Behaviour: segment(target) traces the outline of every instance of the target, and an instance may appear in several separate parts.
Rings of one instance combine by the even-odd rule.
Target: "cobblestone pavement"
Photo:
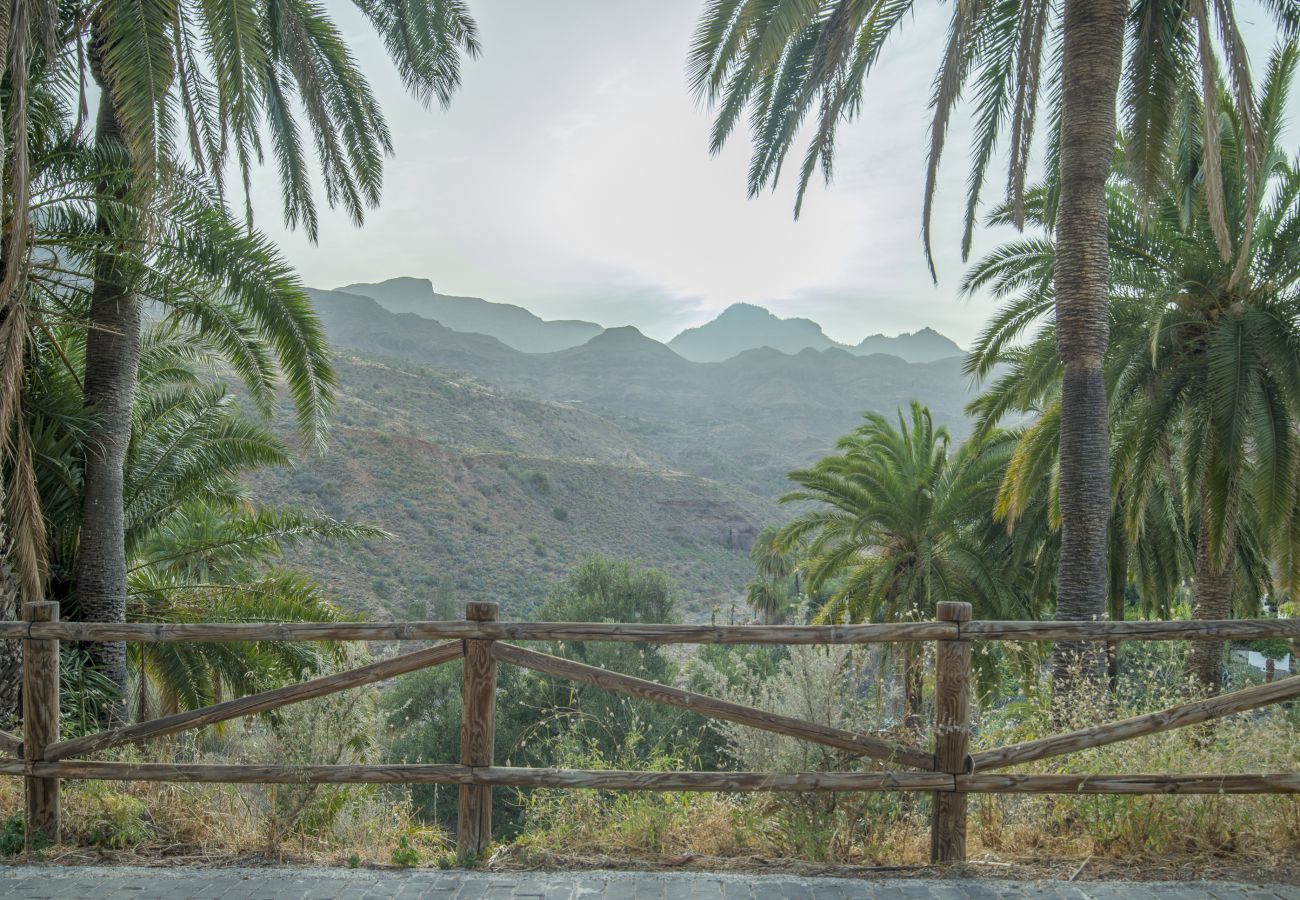
[[[1300,888],[1281,886],[1249,886],[1212,882],[1146,883],[1118,882],[1069,883],[1056,881],[1020,882],[989,880],[861,880],[685,873],[576,872],[566,873],[490,873],[451,871],[394,871],[303,869],[155,869],[116,867],[0,867],[0,897],[30,900],[213,900],[370,900],[374,898],[449,900],[576,900],[580,898],[625,900],[848,900],[853,897],[886,900],[982,900],[996,898],[1056,900],[1123,900],[1145,898],[1236,900],[1300,900]]]

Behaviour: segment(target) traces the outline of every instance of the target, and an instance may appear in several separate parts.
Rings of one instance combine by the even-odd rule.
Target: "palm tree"
[[[948,125],[965,88],[973,81],[975,136],[962,253],[967,253],[983,186],[999,135],[1009,131],[1008,196],[1012,223],[1023,222],[1024,192],[1042,85],[1048,85],[1047,110],[1053,126],[1047,151],[1051,222],[1057,247],[1056,334],[1062,363],[1060,500],[1063,522],[1057,584],[1057,617],[1090,620],[1105,614],[1109,464],[1103,360],[1107,344],[1107,208],[1104,185],[1110,173],[1126,27],[1130,48],[1123,95],[1133,170],[1141,183],[1167,159],[1171,100],[1194,74],[1205,88],[1204,125],[1207,147],[1214,148],[1217,131],[1217,40],[1228,63],[1236,104],[1246,129],[1246,160],[1258,164],[1249,69],[1231,0],[1214,0],[1212,17],[1204,0],[1137,0],[1130,11],[1126,0],[1014,0],[987,2],[956,2],[934,89],[923,207],[923,240],[933,275],[929,236],[933,195]],[[910,16],[915,0],[819,0],[798,4],[777,0],[712,0],[701,17],[690,55],[691,85],[718,110],[712,133],[712,151],[718,152],[748,108],[754,149],[748,182],[751,195],[776,184],[787,155],[811,112],[811,134],[799,173],[796,216],[808,184],[819,168],[828,181],[832,173],[837,128],[860,111],[866,80],[888,40]],[[1300,24],[1300,12],[1290,3],[1270,3],[1270,12],[1291,32]],[[1081,647],[1058,647],[1056,669],[1060,676],[1080,660]],[[1211,206],[1220,253],[1227,254],[1221,204]],[[1211,170],[1210,197],[1221,194]]]
[[[211,339],[166,321],[148,329],[142,338],[140,380],[125,471],[125,536],[129,590],[129,621],[336,621],[341,615],[312,580],[276,565],[282,549],[309,541],[355,540],[383,536],[381,531],[291,509],[257,509],[239,478],[250,469],[289,464],[288,447],[260,422],[248,416],[222,384],[198,367],[220,357]],[[141,717],[205,705],[218,699],[223,688],[241,693],[257,691],[323,670],[338,658],[338,647],[255,641],[244,645],[133,645],[129,659],[137,673],[134,710]],[[79,547],[79,444],[86,432],[75,375],[84,352],[85,334],[71,325],[53,333],[69,365],[42,353],[42,370],[33,375],[31,431],[36,441],[38,482],[52,537],[51,592],[74,617],[81,599],[75,580]]]
[[[1023,618],[1032,615],[1031,600],[1008,541],[999,547],[988,542],[993,503],[1006,465],[1007,442],[996,436],[982,442],[967,442],[954,452],[948,430],[934,425],[929,410],[914,402],[907,417],[900,410],[896,425],[878,413],[867,413],[864,424],[837,443],[838,452],[789,475],[800,487],[781,500],[812,505],[780,529],[776,544],[784,548],[804,544],[803,567],[809,592],[827,590],[830,597],[817,616],[821,621],[894,621],[932,618],[937,601],[960,600],[973,602],[979,616],[989,618]],[[919,721],[922,676],[917,648],[908,647],[905,680],[909,720]]]
[[[763,624],[779,624],[784,621],[787,612],[792,604],[788,588],[784,582],[761,578],[755,578],[746,585],[746,603]]]
[[[746,600],[752,611],[766,624],[777,624],[783,622],[793,603],[799,602],[801,592],[798,549],[782,545],[779,528],[770,526],[760,531],[750,549],[749,556],[755,567],[757,577],[746,586]]]
[[[1300,174],[1278,146],[1281,121],[1299,54],[1289,43],[1274,53],[1258,100],[1256,129],[1265,150],[1256,175],[1247,164],[1249,131],[1240,116],[1224,113],[1212,148],[1198,130],[1201,113],[1191,99],[1174,119],[1176,158],[1154,189],[1142,190],[1132,178],[1116,177],[1108,190],[1113,343],[1106,360],[1115,448],[1117,504],[1140,567],[1194,575],[1193,615],[1200,618],[1225,618],[1237,611],[1254,610],[1271,581],[1268,558],[1279,560],[1279,578],[1286,590],[1300,573],[1292,562],[1300,455],[1295,436],[1300,424],[1300,272],[1294,247],[1300,231]],[[986,421],[1047,400],[1039,425],[1049,431],[1059,403],[1051,399],[1061,370],[1044,349],[1052,340],[1053,324],[1044,323],[1026,348],[1013,346],[1019,333],[1049,313],[1056,256],[1050,240],[1028,239],[1000,247],[974,268],[964,287],[991,286],[996,293],[1014,295],[986,331],[972,357],[972,371],[985,374],[999,360],[1012,365],[982,405]],[[1221,680],[1223,645],[1197,641],[1189,653],[1188,672],[1204,690],[1217,690]],[[1232,253],[1221,255],[1213,208],[1223,206]],[[1027,204],[1034,223],[1046,228],[1041,190]],[[1223,197],[1214,199],[1211,167],[1218,168]],[[1172,595],[1176,574],[1155,589]]]
[[[294,274],[264,238],[235,222],[204,181],[180,169],[172,171],[167,195],[147,207],[131,197],[111,201],[98,191],[99,184],[131,170],[125,154],[89,147],[76,134],[51,77],[32,83],[26,144],[25,213],[29,224],[19,260],[24,275],[0,315],[0,337],[7,351],[0,356],[0,470],[8,486],[5,508],[13,567],[26,600],[44,596],[47,560],[46,523],[55,513],[41,509],[34,471],[32,423],[42,421],[29,395],[52,370],[67,375],[80,397],[84,390],[85,356],[79,352],[74,366],[59,326],[86,323],[94,285],[86,275],[107,252],[101,225],[105,209],[121,219],[145,223],[147,239],[114,252],[119,268],[132,271],[140,298],[169,309],[174,320],[198,327],[210,338],[210,349],[222,356],[243,382],[255,404],[268,414],[276,407],[280,369],[286,372],[303,426],[323,419],[333,381],[321,331]],[[10,216],[7,232],[17,228]]]
[[[123,473],[138,368],[141,321],[140,273],[131,251],[150,234],[147,221],[122,211],[122,205],[151,207],[169,192],[175,168],[175,121],[181,120],[194,164],[220,186],[228,161],[239,169],[250,223],[249,171],[261,157],[264,127],[279,165],[286,223],[304,226],[314,240],[318,221],[295,103],[302,108],[315,141],[327,202],[343,206],[357,223],[380,196],[383,157],[392,150],[387,126],[366,81],[338,30],[319,5],[297,2],[212,4],[167,0],[157,7],[107,0],[89,7],[68,32],[78,46],[89,46],[89,70],[101,92],[95,128],[96,148],[129,157],[130,168],[98,179],[98,227],[104,242],[88,269],[93,279],[84,383],[84,407],[96,417],[87,442],[78,580],[83,614],[95,621],[121,621],[126,605],[126,563],[124,545]],[[459,83],[461,55],[478,53],[475,25],[460,0],[358,0],[358,8],[382,37],[406,85],[426,103],[435,96],[445,104]],[[251,316],[275,350],[304,416],[305,436],[311,444],[321,441],[331,382],[318,324],[302,296],[297,301],[268,307],[249,302]],[[95,663],[124,687],[124,647],[116,644],[96,645]],[[241,300],[253,285],[244,284],[232,293]]]

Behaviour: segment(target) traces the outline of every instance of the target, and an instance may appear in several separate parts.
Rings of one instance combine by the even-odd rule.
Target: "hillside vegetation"
[[[890,412],[919,399],[960,438],[968,431],[963,407],[974,394],[957,357],[916,365],[885,354],[859,356],[839,348],[783,353],[773,349],[752,349],[720,363],[693,363],[630,327],[608,329],[581,345],[553,353],[521,354],[491,336],[458,332],[426,317],[390,312],[374,300],[341,292],[311,291],[332,344],[367,356],[399,360],[472,376],[509,394],[559,402],[585,410],[621,428],[675,469],[741,486],[774,499],[788,487],[785,474],[822,456],[870,410]]]
[[[585,323],[546,323],[519,307],[435,294],[424,279],[394,279],[384,283],[310,292],[335,350],[340,384],[335,433],[324,456],[303,458],[294,471],[261,472],[254,483],[259,501],[305,505],[342,519],[372,523],[391,533],[391,540],[307,552],[301,564],[337,592],[346,607],[402,617],[453,617],[471,597],[500,600],[511,617],[522,617],[575,563],[592,554],[636,560],[668,572],[682,587],[684,617],[698,620],[744,610],[743,592],[753,570],[745,554],[759,531],[783,518],[774,501],[790,487],[786,473],[825,454],[868,408],[889,411],[918,397],[961,434],[968,388],[957,357],[918,365],[887,355],[860,356],[835,345],[789,353],[770,348],[748,349],[720,363],[695,363],[630,327],[599,330],[578,345],[547,353],[521,353],[523,331],[551,344],[560,330]],[[796,323],[747,307],[782,328]]]
[[[258,500],[314,507],[333,516],[379,525],[393,538],[303,551],[296,564],[322,581],[345,607],[400,618],[459,617],[466,599],[497,599],[511,618],[523,618],[553,584],[591,553],[640,560],[670,573],[682,587],[687,617],[708,618],[716,605],[728,616],[751,569],[746,553],[757,532],[779,517],[774,502],[742,489],[671,469],[650,448],[605,419],[566,405],[506,394],[465,376],[452,376],[415,366],[339,356],[336,361],[341,382],[337,423],[324,456],[304,458],[295,469],[259,472],[254,485]]]

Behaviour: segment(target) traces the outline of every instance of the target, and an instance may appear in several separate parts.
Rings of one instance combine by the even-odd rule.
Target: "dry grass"
[[[328,828],[281,830],[271,813],[273,801],[283,809],[279,792],[263,786],[93,782],[67,781],[63,793],[63,844],[40,850],[39,859],[68,863],[105,862],[175,865],[209,865],[266,861],[334,865],[391,865],[394,851],[403,836],[425,862],[437,861],[452,849],[446,832],[415,821],[410,803],[401,792],[367,791],[350,796]],[[22,810],[21,780],[5,779],[0,782],[0,816],[7,818]]]
[[[516,796],[522,810],[518,832],[481,862],[491,867],[689,867],[728,870],[855,874],[874,872],[934,874],[928,864],[929,797],[922,794],[710,794],[539,790]],[[256,786],[73,782],[64,786],[65,845],[41,851],[45,860],[207,864],[268,861],[345,865],[450,865],[454,849],[444,831],[419,822],[407,792],[379,786]],[[1009,877],[1224,877],[1295,882],[1300,851],[1300,798],[1292,796],[972,795],[969,810],[969,874]],[[1223,720],[1212,730],[1179,730],[1026,766],[1037,772],[1177,773],[1294,772],[1299,761],[1297,711],[1276,707]],[[280,722],[274,731],[230,733],[204,756],[193,745],[153,750],[211,761],[379,761],[379,749],[366,741],[373,719],[362,703],[343,697]],[[607,759],[576,735],[554,747],[555,765],[573,768],[690,769],[690,752],[667,747],[645,752],[642,738],[629,734],[627,756]],[[1135,681],[1141,687],[1073,709],[1078,723],[1094,723],[1168,705],[1181,699],[1178,684],[1154,668]],[[977,721],[975,748],[1000,745],[1056,732],[1043,705],[1027,700],[984,711]],[[727,731],[739,767],[770,771],[818,768],[818,759],[792,756],[794,747]],[[11,817],[22,808],[20,779],[0,779],[0,817]],[[862,764],[838,756],[825,760],[828,768],[849,769]]]

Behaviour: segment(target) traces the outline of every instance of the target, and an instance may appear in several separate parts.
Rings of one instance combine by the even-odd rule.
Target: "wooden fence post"
[[[969,638],[936,641],[935,725],[934,744],[936,768],[942,772],[958,775],[970,773],[968,703],[970,687],[971,647]],[[933,794],[931,841],[931,862],[958,862],[966,859],[966,793],[959,791],[938,791]],[[972,610],[970,603],[943,601],[936,606],[938,621],[960,623],[971,620]]]
[[[460,763],[467,766],[492,766],[495,722],[496,667],[491,640],[464,640],[463,706]],[[492,788],[488,785],[461,785],[459,791],[457,836],[459,853],[462,857],[480,853],[490,844],[492,832]],[[466,604],[466,620],[492,623],[498,619],[498,604],[494,602],[476,601]]]
[[[23,734],[24,759],[29,762],[44,761],[46,747],[59,739],[60,686],[59,681],[59,641],[50,639],[24,639],[23,646]],[[61,838],[60,779],[27,777],[25,781],[26,795],[26,847],[30,851],[34,835],[39,831],[49,842],[58,843]],[[53,622],[59,619],[59,603],[46,601],[24,604],[24,620],[28,622]]]

